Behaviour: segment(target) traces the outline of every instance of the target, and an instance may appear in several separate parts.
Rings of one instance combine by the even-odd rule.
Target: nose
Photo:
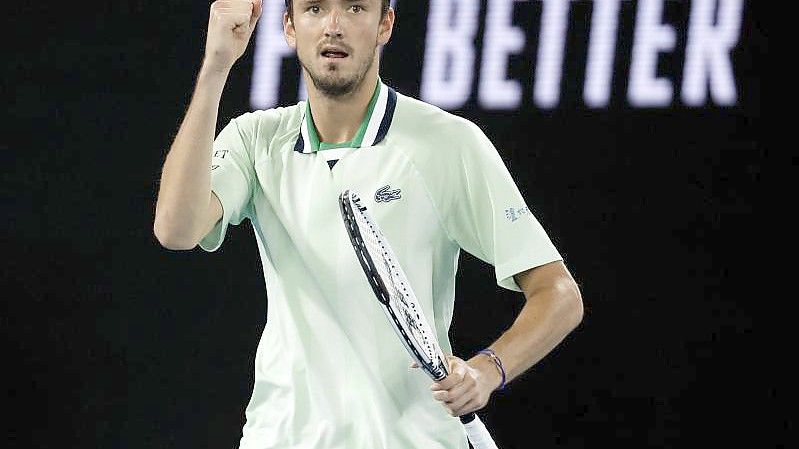
[[[328,17],[327,23],[325,27],[325,37],[336,37],[340,38],[342,35],[342,30],[340,22],[341,17],[341,13],[337,9],[333,9]]]

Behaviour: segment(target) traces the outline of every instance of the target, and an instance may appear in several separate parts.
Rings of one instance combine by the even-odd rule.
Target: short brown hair
[[[381,17],[385,16],[390,6],[390,0],[382,0],[381,13]],[[286,7],[290,18],[293,18],[293,0],[285,0]]]

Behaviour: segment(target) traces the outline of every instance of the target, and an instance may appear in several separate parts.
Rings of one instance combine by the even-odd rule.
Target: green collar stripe
[[[354,137],[351,141],[339,143],[334,143],[320,142],[318,132],[313,121],[310,106],[310,100],[306,104],[306,126],[308,133],[308,138],[310,142],[312,152],[336,148],[360,148],[380,94],[382,80],[378,79],[377,84],[363,120],[358,129]]]

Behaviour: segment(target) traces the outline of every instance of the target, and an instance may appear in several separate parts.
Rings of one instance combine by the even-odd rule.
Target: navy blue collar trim
[[[387,95],[384,113],[377,132],[371,144],[363,143],[362,147],[375,146],[385,139],[392,124],[397,102],[397,94],[395,90],[389,87],[384,85],[386,87]],[[305,139],[303,136],[303,128],[305,125],[305,117],[303,112],[303,116],[300,122],[300,127],[294,149],[297,152],[307,154],[314,154],[305,150]],[[373,114],[374,116],[377,111],[374,111]]]
[[[397,101],[397,97],[396,93],[393,89],[389,88],[387,103],[386,108],[386,112],[380,125],[375,141],[374,145],[375,145],[383,140],[387,134],[393,119]]]

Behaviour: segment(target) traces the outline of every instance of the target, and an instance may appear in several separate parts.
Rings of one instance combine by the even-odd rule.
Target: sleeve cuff
[[[514,276],[519,273],[554,261],[562,260],[562,256],[558,252],[553,250],[552,252],[542,253],[536,254],[535,257],[519,257],[513,260],[497,265],[495,271],[498,286],[517,292],[522,292],[522,290],[515,281]]]
[[[199,246],[204,250],[208,252],[215,252],[221,245],[224,240],[228,226],[230,218],[229,208],[226,204],[226,196],[221,192],[225,189],[220,189],[218,186],[211,190],[219,199],[223,210],[222,218],[215,224],[211,231],[202,238],[199,242]]]

